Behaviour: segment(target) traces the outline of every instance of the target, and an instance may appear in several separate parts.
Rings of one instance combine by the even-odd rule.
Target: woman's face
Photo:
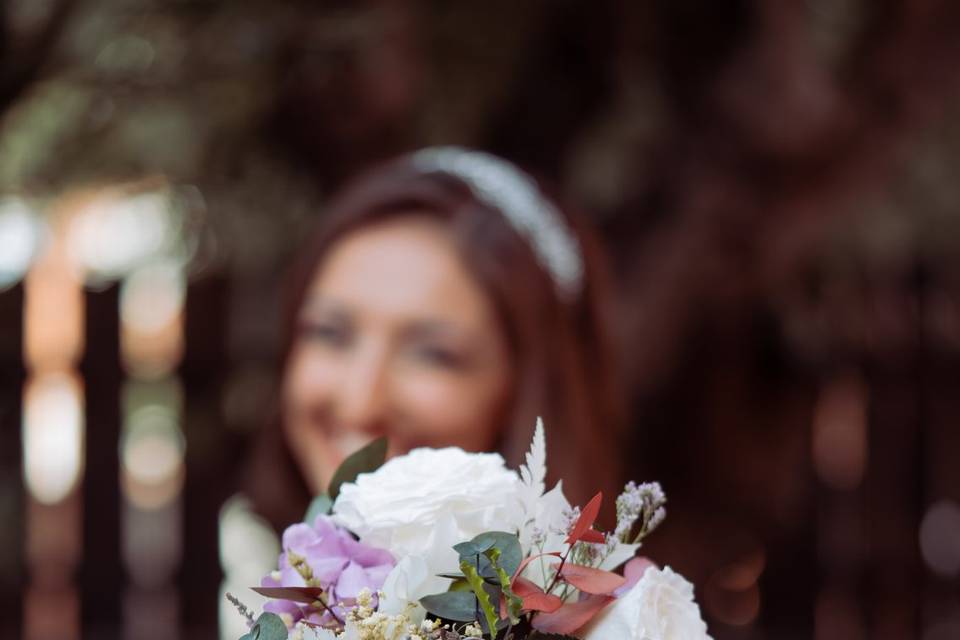
[[[335,469],[346,456],[377,436],[387,435],[391,456],[417,447],[456,445],[468,450],[484,450],[494,447],[512,383],[509,352],[490,300],[463,264],[442,222],[423,216],[412,215],[393,218],[353,231],[335,243],[313,277],[299,315],[297,330],[284,381],[285,437],[313,492],[325,489]]]

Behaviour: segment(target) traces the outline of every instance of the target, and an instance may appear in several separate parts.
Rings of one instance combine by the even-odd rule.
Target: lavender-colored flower
[[[282,542],[284,551],[279,558],[279,569],[264,577],[260,586],[283,587],[299,587],[310,586],[325,589],[327,606],[343,621],[346,611],[353,606],[360,591],[365,588],[375,593],[381,588],[386,577],[396,564],[393,556],[387,551],[362,544],[353,538],[349,532],[335,525],[329,517],[320,514],[315,520],[312,526],[304,523],[292,525],[284,532]],[[302,617],[321,624],[329,624],[334,620],[327,610],[283,600],[272,600],[263,609],[279,614],[290,626]]]

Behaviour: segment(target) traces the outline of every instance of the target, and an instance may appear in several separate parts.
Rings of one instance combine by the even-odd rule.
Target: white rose
[[[486,531],[519,531],[525,516],[519,497],[520,481],[518,474],[507,469],[501,455],[468,453],[458,448],[416,449],[406,455],[391,459],[375,472],[360,475],[355,483],[344,483],[333,508],[333,518],[337,523],[355,533],[364,544],[389,550],[399,561],[408,556],[419,556],[424,560],[431,575],[458,570],[458,555],[451,547]]]
[[[650,566],[636,585],[610,605],[585,629],[584,640],[607,640],[614,638],[625,640],[711,640],[698,606],[694,600],[693,585],[667,566],[661,570]]]

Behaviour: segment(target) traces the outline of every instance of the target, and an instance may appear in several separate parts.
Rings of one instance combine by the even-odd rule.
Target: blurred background
[[[355,171],[396,152],[426,144],[455,143],[485,148],[516,161],[554,184],[592,216],[614,259],[624,383],[630,391],[630,476],[662,482],[670,498],[670,517],[645,550],[690,577],[715,639],[960,639],[960,88],[960,5],[953,0],[488,0],[482,3],[432,0],[303,1],[251,0],[5,0],[0,5],[0,626],[4,638],[237,638],[234,611],[221,616],[222,591],[252,585],[275,559],[276,543],[237,497],[243,460],[272,400],[278,341],[278,284],[329,192]]]

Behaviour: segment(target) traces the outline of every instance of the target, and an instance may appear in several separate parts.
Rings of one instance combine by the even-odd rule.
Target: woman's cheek
[[[333,450],[322,433],[315,429],[310,424],[300,420],[292,420],[287,423],[287,438],[295,459],[303,474],[311,491],[317,493],[325,487],[338,463],[332,456]]]
[[[339,461],[339,452],[330,444],[328,436],[329,404],[335,367],[330,358],[314,349],[300,347],[291,356],[283,391],[285,417],[283,426],[287,442],[311,489],[315,492],[324,487]]]
[[[285,385],[285,400],[288,406],[296,411],[303,411],[319,403],[328,402],[331,394],[337,368],[336,357],[320,349],[305,345],[296,348],[291,358]]]

